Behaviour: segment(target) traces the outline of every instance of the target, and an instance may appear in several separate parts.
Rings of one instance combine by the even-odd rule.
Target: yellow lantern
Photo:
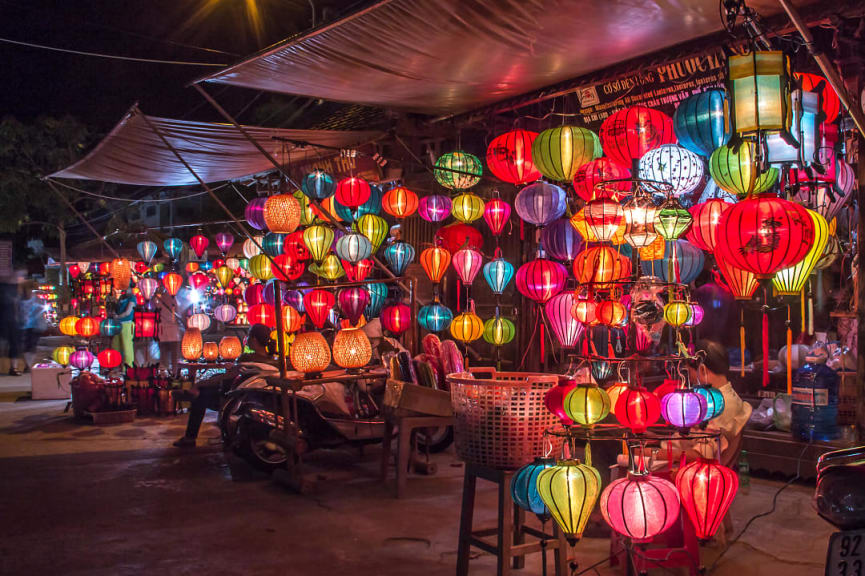
[[[639,256],[640,260],[645,261],[657,260],[662,259],[665,253],[665,239],[657,234],[655,240],[648,245],[644,247],[639,248]]]
[[[304,195],[300,190],[296,190],[293,195],[300,207],[300,225],[305,226],[311,225],[315,222],[316,214],[310,203],[309,198]]]
[[[320,264],[313,263],[310,267],[310,271],[319,276],[327,280],[334,281],[345,275],[345,271],[337,255],[331,252],[325,258]]]
[[[291,346],[294,341],[294,334],[283,332],[283,350],[287,357],[290,355]],[[278,345],[278,334],[276,330],[272,330],[270,334],[270,339],[274,341],[275,345]]]
[[[228,288],[234,276],[234,272],[227,265],[223,265],[216,269],[215,274],[217,280],[219,284],[223,289]]]
[[[209,362],[213,362],[217,360],[219,356],[219,345],[215,342],[204,342],[202,349],[202,355],[205,361]]]
[[[264,254],[258,254],[249,259],[249,271],[252,276],[263,281],[266,281],[273,278],[274,276],[272,268],[272,264],[268,256]]]
[[[372,351],[370,342],[365,332],[360,328],[344,328],[338,332],[334,338],[333,347],[333,361],[339,366],[346,369],[352,370],[361,368],[370,362],[372,355]]]
[[[323,372],[331,362],[331,352],[327,342],[324,337],[320,332],[313,331],[297,334],[290,351],[290,361],[294,369],[306,374]]]
[[[610,413],[615,414],[615,407],[619,397],[624,391],[628,389],[628,382],[615,382],[605,390],[610,400]]]
[[[569,542],[573,546],[581,536],[598,499],[601,483],[599,472],[589,464],[582,464],[575,460],[559,461],[555,466],[542,470],[537,476],[537,487],[539,495]]]
[[[263,215],[265,224],[270,231],[276,233],[289,234],[296,230],[301,220],[301,206],[292,194],[277,194],[267,198],[264,205]]]
[[[59,329],[61,333],[67,336],[77,336],[76,325],[80,318],[76,316],[69,316],[62,319],[59,324]]]
[[[115,258],[111,264],[111,274],[113,282],[113,286],[115,290],[126,290],[129,286],[132,274],[132,268],[130,262],[123,258]]]
[[[692,311],[691,306],[687,303],[683,301],[673,301],[665,305],[664,310],[664,320],[670,325],[674,327],[679,327],[685,324],[690,319]]]
[[[472,311],[465,311],[453,319],[450,325],[450,333],[456,339],[464,343],[471,342],[477,340],[482,336],[484,329],[483,321]]]
[[[792,120],[790,81],[791,66],[789,57],[783,51],[752,51],[745,54],[731,56],[728,60],[728,77],[733,129],[740,135],[752,134],[759,131],[789,131]]]
[[[597,238],[593,232],[590,229],[587,223],[584,208],[582,208],[569,219],[570,223],[586,242],[597,242]]]
[[[373,214],[363,214],[355,223],[356,230],[365,236],[371,242],[373,249],[373,254],[377,251],[387,235],[389,227],[385,219]]]
[[[197,328],[187,328],[181,342],[181,353],[184,359],[188,361],[196,361],[201,357],[203,350],[203,341],[201,331]]]
[[[330,228],[322,225],[314,225],[305,229],[303,233],[303,240],[305,245],[309,251],[311,256],[315,262],[321,262],[329,252],[333,242],[334,234]]]
[[[814,241],[805,258],[795,265],[777,272],[773,280],[773,285],[779,295],[798,295],[805,286],[809,277],[822,257],[829,239],[829,226],[824,217],[814,210],[806,209],[814,222]]]
[[[564,406],[565,412],[570,419],[583,427],[590,428],[607,417],[611,408],[611,400],[606,391],[591,383],[581,383],[565,395]]]
[[[225,360],[232,361],[236,359],[242,354],[243,346],[239,338],[232,336],[224,336],[219,343],[219,355]]]
[[[484,201],[478,196],[472,193],[464,193],[455,197],[452,201],[452,215],[458,220],[464,223],[468,224],[481,218],[483,214],[485,205]]]
[[[69,364],[70,356],[76,350],[72,347],[68,346],[62,346],[55,348],[52,354],[52,357],[55,362],[63,366],[67,366]]]

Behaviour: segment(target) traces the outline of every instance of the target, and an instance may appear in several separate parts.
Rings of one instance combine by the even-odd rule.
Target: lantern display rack
[[[600,423],[592,426],[584,426],[574,425],[568,426],[558,425],[544,430],[544,435],[551,438],[558,438],[567,440],[571,442],[576,441],[590,442],[594,440],[603,441],[623,440],[627,441],[658,442],[674,440],[707,441],[720,441],[721,432],[704,429],[705,424],[684,431],[668,426],[650,425],[644,432],[637,434],[633,433],[625,426],[618,424],[608,424]]]

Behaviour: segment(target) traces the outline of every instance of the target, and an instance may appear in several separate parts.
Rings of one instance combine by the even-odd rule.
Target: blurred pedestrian
[[[135,363],[134,345],[133,341],[134,331],[134,309],[137,301],[133,290],[130,286],[117,302],[115,309],[115,318],[121,322],[121,332],[113,339],[113,347],[121,351],[124,364],[131,366]]]
[[[24,372],[28,372],[33,364],[35,352],[38,342],[49,326],[45,317],[45,306],[41,299],[33,295],[33,283],[27,282],[22,285],[21,299],[19,305],[19,317],[21,324],[21,346],[24,365]]]

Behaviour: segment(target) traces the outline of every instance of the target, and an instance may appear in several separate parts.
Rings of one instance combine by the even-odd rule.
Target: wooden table
[[[453,425],[455,420],[454,416],[418,416],[386,416],[384,435],[382,441],[381,477],[384,482],[387,478],[387,472],[391,448],[391,439],[394,427],[397,427],[398,445],[397,454],[395,460],[396,476],[395,495],[398,499],[404,496],[408,476],[412,463],[412,435],[416,429],[429,427],[434,428]]]

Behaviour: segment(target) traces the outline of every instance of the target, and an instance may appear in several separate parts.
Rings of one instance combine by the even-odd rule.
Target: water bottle
[[[747,455],[747,451],[741,449],[738,465],[739,491],[742,493],[748,493],[750,486],[750,467]]]
[[[793,382],[792,414],[791,431],[794,439],[807,442],[832,440],[840,437],[840,430],[837,423],[838,409],[839,378],[836,372],[821,362],[819,356],[809,355],[806,359],[806,364],[796,372]]]

